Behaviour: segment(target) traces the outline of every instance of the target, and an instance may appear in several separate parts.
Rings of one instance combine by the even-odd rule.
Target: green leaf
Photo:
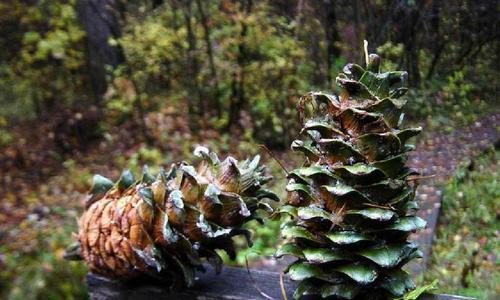
[[[377,270],[367,265],[362,264],[358,263],[352,263],[354,264],[349,264],[334,268],[335,270],[346,275],[355,281],[361,284],[368,284],[373,282],[377,279],[378,275]]]
[[[248,169],[252,170],[256,170],[259,165],[260,159],[260,155],[256,155],[250,162],[248,165]]]
[[[183,195],[181,191],[179,190],[174,190],[169,194],[168,201],[168,202],[172,202],[175,207],[175,208],[182,209],[184,208]]]
[[[368,209],[358,210],[351,210],[346,213],[346,215],[358,215],[371,220],[383,221],[383,222],[392,220],[392,219],[396,214],[392,211],[387,209],[375,208],[366,208]]]
[[[366,241],[371,240],[365,236],[365,235],[351,231],[340,231],[338,232],[330,232],[324,235],[329,239],[329,240],[336,244],[341,245],[348,245],[356,243],[362,241]]]
[[[403,167],[403,168],[396,178],[397,179],[403,181],[409,176],[417,175],[421,175],[420,174],[416,169],[407,167]]]
[[[119,190],[123,192],[124,191],[134,184],[135,180],[134,175],[128,170],[124,170],[126,171],[123,171],[119,179],[116,184]]]
[[[241,235],[246,238],[245,239],[249,247],[253,246],[253,242],[251,239],[251,233],[249,230],[240,228],[220,228],[213,232],[208,235],[212,238],[230,238],[234,236],[238,236]]]
[[[164,183],[166,183],[170,180],[174,179],[177,175],[177,166],[174,164],[173,163],[168,173],[164,172],[166,171],[160,172],[160,174],[161,178]]]
[[[214,152],[210,152],[209,149],[203,146],[197,146],[193,152],[194,155],[202,158],[206,161],[211,165],[214,166],[219,164],[221,162],[220,161],[217,156]]]
[[[313,199],[312,195],[311,194],[310,188],[308,185],[297,183],[289,183],[288,185],[287,183],[286,190],[288,192],[298,192],[301,197],[305,197],[308,199]]]
[[[400,298],[396,300],[415,300],[419,299],[422,294],[429,292],[433,290],[436,290],[438,285],[438,281],[437,279],[432,282],[432,283],[419,287]]]
[[[287,243],[278,247],[278,249],[275,253],[274,255],[276,258],[280,258],[286,255],[289,255],[301,258],[305,258],[304,257],[302,250],[294,243]]]
[[[417,201],[409,201],[407,202],[402,202],[402,204],[396,204],[395,207],[396,208],[401,211],[403,212],[414,211],[419,209],[419,205],[418,205]]]
[[[103,176],[96,174],[93,178],[93,182],[90,193],[91,195],[95,195],[104,194],[114,186],[114,183],[109,179]]]
[[[391,90],[389,96],[391,99],[395,99],[399,98],[403,96],[408,92],[408,88],[404,87],[399,87],[401,88],[398,88]]]
[[[80,242],[75,242],[66,247],[63,256],[64,260],[77,261],[83,260],[83,257],[81,253],[81,247]]]

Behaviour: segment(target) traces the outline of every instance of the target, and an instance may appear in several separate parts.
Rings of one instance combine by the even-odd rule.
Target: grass
[[[499,179],[499,151],[492,150],[458,170],[452,180],[446,185],[443,196],[442,207],[440,222],[434,242],[433,251],[429,268],[425,275],[425,281],[439,280],[439,292],[444,293],[475,297],[481,299],[496,299],[500,293],[500,266],[497,261],[496,257],[500,251],[500,228],[499,219],[500,211],[499,202],[500,198]]]
[[[6,234],[3,238],[4,243],[0,244],[0,299],[18,300],[87,299],[87,294],[84,279],[87,269],[83,263],[69,262],[63,259],[64,249],[73,241],[72,233],[77,231],[76,217],[81,213],[81,200],[85,196],[81,192],[88,189],[87,185],[90,175],[86,169],[76,168],[73,162],[68,161],[62,174],[48,179],[46,183],[23,195],[21,207],[12,206],[10,217],[0,214],[0,232]],[[4,199],[4,204],[13,201],[8,195]],[[66,178],[72,178],[70,183]]]

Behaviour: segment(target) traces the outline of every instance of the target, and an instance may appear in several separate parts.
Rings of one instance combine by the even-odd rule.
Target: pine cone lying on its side
[[[94,183],[83,214],[79,220],[79,247],[73,248],[87,263],[91,272],[113,278],[124,279],[147,273],[174,279],[181,274],[187,287],[193,284],[195,270],[203,270],[202,259],[206,259],[219,272],[222,266],[222,260],[217,253],[217,249],[224,250],[233,260],[236,254],[232,236],[244,235],[251,246],[250,233],[241,227],[246,222],[253,219],[261,221],[256,214],[257,209],[273,210],[263,199],[279,200],[276,195],[261,187],[271,179],[263,175],[264,167],[259,165],[259,155],[253,159],[240,162],[230,157],[221,162],[216,154],[203,147],[198,147],[194,153],[203,158],[197,169],[184,163],[173,166],[169,172],[161,171],[156,178],[150,175],[146,167],[141,179],[137,182],[129,171],[125,171],[116,183],[96,174]],[[68,258],[74,258],[79,256],[68,254]]]

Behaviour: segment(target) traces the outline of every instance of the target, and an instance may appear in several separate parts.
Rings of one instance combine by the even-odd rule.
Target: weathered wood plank
[[[179,292],[170,292],[168,289],[157,284],[137,283],[127,283],[110,280],[91,274],[87,275],[87,281],[90,298],[93,300],[133,300],[149,300],[153,299],[162,300],[172,300],[176,299],[189,300],[243,300],[282,299],[280,284],[280,277],[278,273],[253,270],[250,270],[251,277],[247,270],[238,268],[229,267],[225,267],[222,275],[215,275],[214,270],[207,266],[208,271],[204,274],[200,274],[194,288]],[[427,295],[421,300],[471,300],[472,298],[444,295]],[[288,299],[293,299],[292,295],[296,285],[285,276],[284,279],[284,284]]]

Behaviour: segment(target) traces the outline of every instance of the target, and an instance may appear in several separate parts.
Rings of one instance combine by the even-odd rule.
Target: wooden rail
[[[200,273],[194,288],[188,290],[177,292],[171,292],[166,288],[158,284],[131,282],[127,283],[111,280],[91,274],[87,274],[87,282],[90,299],[95,300],[172,300],[242,300],[283,299],[280,284],[280,277],[278,273],[229,267],[225,267],[221,275],[215,275],[213,270],[207,267],[207,273]],[[474,298],[470,298],[448,295],[426,295],[421,298],[423,300],[471,300]],[[293,300],[292,295],[296,285],[285,276],[283,280],[288,300]]]

